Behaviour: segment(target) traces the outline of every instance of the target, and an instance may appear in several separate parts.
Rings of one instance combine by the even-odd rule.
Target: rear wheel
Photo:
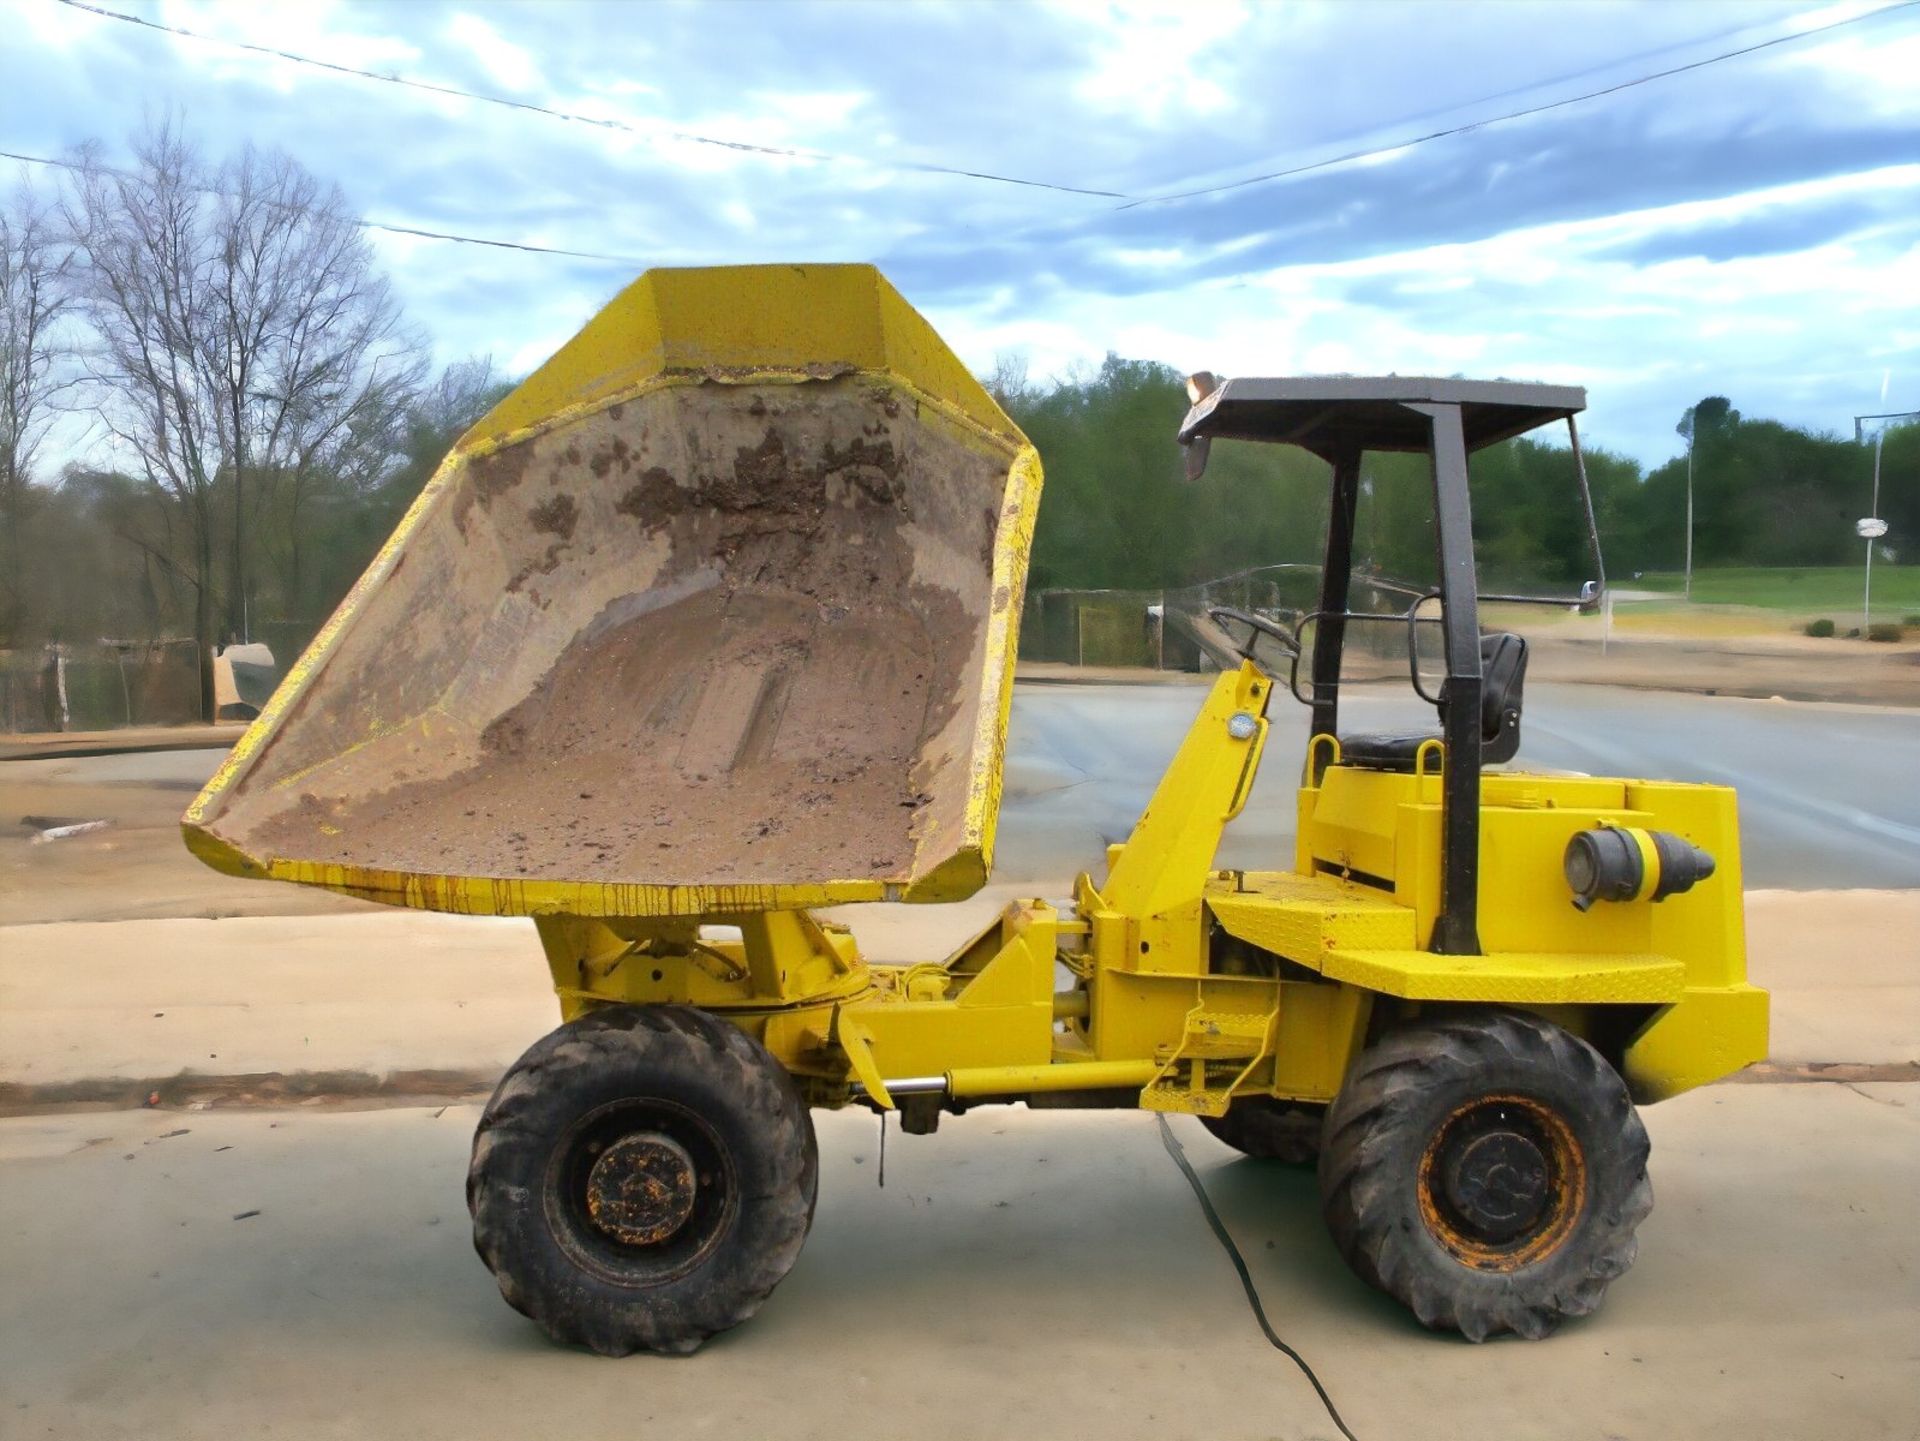
[[[1302,1106],[1262,1095],[1238,1098],[1223,1117],[1199,1117],[1204,1128],[1218,1140],[1252,1158],[1278,1160],[1288,1164],[1309,1165],[1317,1158],[1325,1108]]]
[[[811,1119],[790,1078],[762,1046],[733,1026],[697,1010],[677,1007],[609,1007],[565,1025],[538,1042],[507,1072],[485,1110],[476,1135],[467,1189],[476,1249],[494,1274],[504,1298],[556,1340],[616,1356],[639,1350],[684,1353],[751,1316],[793,1265],[810,1225],[817,1189],[817,1153]]]
[[[1610,1282],[1628,1270],[1636,1254],[1635,1230],[1652,1207],[1647,1137],[1620,1077],[1592,1047],[1560,1028],[1523,1012],[1481,1011],[1457,1014],[1396,1030],[1367,1050],[1328,1115],[1319,1169],[1323,1207],[1335,1243],[1357,1275],[1406,1304],[1428,1328],[1457,1330],[1474,1342],[1509,1331],[1534,1340],[1551,1333],[1564,1318],[1593,1312]]]

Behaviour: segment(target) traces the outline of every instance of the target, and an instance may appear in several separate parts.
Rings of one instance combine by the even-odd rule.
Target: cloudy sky
[[[1468,3],[825,3],[230,3],[100,0],[101,5],[215,36],[622,123],[597,127],[339,74],[104,19],[49,0],[0,0],[0,149],[49,156],[96,137],[117,157],[143,116],[179,113],[205,146],[275,145],[334,180],[369,220],[608,255],[609,261],[534,255],[374,232],[377,253],[444,360],[483,352],[514,373],[538,363],[630,276],[648,265],[811,259],[876,261],[977,369],[1016,352],[1041,376],[1096,362],[1107,351],[1230,374],[1399,371],[1541,378],[1590,387],[1589,436],[1654,464],[1674,452],[1677,415],[1702,393],[1727,393],[1744,412],[1848,431],[1854,412],[1920,407],[1920,5]],[[1599,98],[1409,146],[1417,136],[1549,103],[1884,8],[1888,13]],[[1158,199],[1365,151],[1373,156],[1184,199]],[[997,173],[1146,202],[964,178],[928,166]],[[810,152],[808,158],[725,148],[692,136]]]

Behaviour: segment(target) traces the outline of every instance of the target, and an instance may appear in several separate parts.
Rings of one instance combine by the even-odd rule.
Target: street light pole
[[[1863,613],[1862,636],[1866,637],[1871,624],[1870,615],[1871,575],[1874,546],[1877,537],[1870,537],[1866,539],[1866,551],[1863,586]],[[1878,496],[1885,430],[1883,425],[1877,433],[1874,459],[1869,518],[1878,518]]]
[[[1690,413],[1688,437],[1685,534],[1683,599],[1690,601],[1694,518],[1693,512],[1694,498],[1694,450],[1697,421]]]
[[[1884,532],[1884,526],[1879,526],[1875,533],[1868,533],[1867,521],[1878,521],[1878,496],[1886,425],[1887,421],[1920,418],[1920,411],[1905,412],[1855,416],[1856,443],[1864,441],[1864,423],[1870,420],[1883,422],[1877,427],[1869,512],[1862,522],[1862,531],[1866,547],[1863,586],[1863,615],[1861,633],[1864,638],[1871,624],[1870,613],[1871,575],[1874,545]]]

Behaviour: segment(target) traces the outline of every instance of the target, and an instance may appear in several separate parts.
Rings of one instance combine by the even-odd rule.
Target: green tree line
[[[1318,561],[1325,534],[1329,469],[1298,448],[1216,443],[1206,477],[1188,486],[1173,431],[1187,404],[1182,376],[1168,366],[1110,355],[1095,373],[1051,384],[1030,383],[1017,362],[1003,362],[986,383],[1041,451],[1047,479],[1029,581],[1032,588],[1160,588],[1181,586],[1255,565]],[[1853,523],[1868,507],[1873,449],[1841,435],[1745,418],[1723,397],[1707,397],[1685,412],[1678,456],[1648,473],[1632,458],[1588,444],[1582,452],[1609,579],[1680,568],[1684,561],[1688,428],[1692,429],[1695,566],[1799,566],[1850,563],[1861,557]],[[1482,450],[1471,461],[1476,548],[1488,588],[1574,585],[1595,575],[1573,457],[1563,429],[1550,428]],[[1431,579],[1434,564],[1429,480],[1421,458],[1379,454],[1366,460],[1355,542],[1361,564],[1417,585]],[[1891,526],[1881,558],[1920,558],[1920,425],[1906,424],[1885,434],[1880,510]]]

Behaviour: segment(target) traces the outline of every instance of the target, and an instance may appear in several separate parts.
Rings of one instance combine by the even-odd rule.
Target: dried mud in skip
[[[910,877],[923,833],[957,834],[962,822],[982,664],[995,526],[1007,462],[922,427],[908,401],[871,382],[845,378],[796,386],[700,386],[621,405],[475,461],[438,521],[459,534],[451,564],[416,566],[414,639],[429,634],[435,588],[472,581],[506,589],[499,606],[562,607],[571,586],[608,595],[521,697],[502,695],[475,747],[349,750],[289,787],[248,786],[233,818],[250,844],[276,855],[404,872],[595,882],[702,885]],[[496,665],[476,648],[464,667]],[[356,703],[351,695],[326,696],[333,710]],[[469,572],[463,551],[487,556]]]

